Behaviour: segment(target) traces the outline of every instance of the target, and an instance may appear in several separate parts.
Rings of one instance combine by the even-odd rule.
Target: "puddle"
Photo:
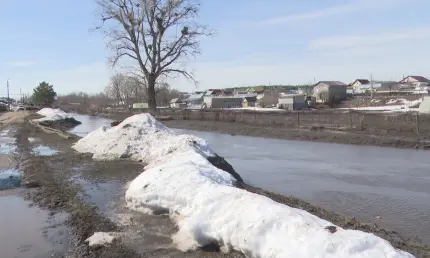
[[[82,176],[76,175],[71,178],[72,182],[81,186],[83,193],[80,197],[84,202],[96,205],[100,212],[106,215],[112,215],[112,205],[122,197],[125,196],[125,188],[124,183],[117,180],[105,181],[101,181],[85,180]]]
[[[41,156],[52,156],[59,152],[58,151],[49,147],[41,145],[38,146],[33,148],[32,150],[36,155]]]
[[[8,135],[8,133],[11,131],[9,129],[5,129],[7,130],[2,130],[4,131],[0,132],[0,136],[3,136],[1,137]]]
[[[20,197],[16,195],[0,195],[0,206],[2,211],[0,213],[1,228],[0,235],[0,243],[1,257],[11,257],[28,258],[41,257],[51,257],[55,254],[68,252],[69,247],[69,233],[64,223],[67,218],[65,214],[48,215],[49,213],[34,206],[30,206],[30,202],[25,201]]]
[[[15,138],[10,137],[6,137],[2,136],[4,137],[0,137],[0,154],[9,154],[13,153],[16,149],[15,142],[16,141]]]
[[[9,169],[5,170],[0,170],[0,191],[3,190],[11,189],[19,187],[21,183],[21,174],[19,171],[12,169]],[[1,206],[3,210],[3,208],[1,205],[0,208]]]

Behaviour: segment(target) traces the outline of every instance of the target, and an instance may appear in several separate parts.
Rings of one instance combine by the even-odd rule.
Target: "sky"
[[[400,80],[403,75],[420,75],[430,78],[430,1],[426,0],[216,0],[202,0],[199,22],[210,27],[216,31],[215,35],[201,39],[201,55],[187,62],[187,69],[194,73],[198,85],[179,77],[169,80],[171,87],[184,91],[189,91],[250,85],[307,84],[322,80],[338,80],[348,83],[358,78],[369,78],[371,73],[376,80]],[[20,1],[0,0],[0,96],[6,95],[6,82],[9,78],[11,97],[29,93],[42,81],[48,81],[59,94],[80,91],[95,93],[102,91],[116,71],[108,66],[107,58],[112,54],[106,47],[103,35],[92,30],[97,24],[97,5],[91,0],[28,0]]]

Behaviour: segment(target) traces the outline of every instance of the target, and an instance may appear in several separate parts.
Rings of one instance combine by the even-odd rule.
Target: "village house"
[[[352,88],[354,92],[359,92],[361,90],[361,86],[366,85],[370,85],[370,81],[366,79],[356,79],[356,80],[348,85],[348,88]]]
[[[209,105],[206,105],[207,108],[241,108],[242,106],[243,98],[231,97],[226,97],[221,96],[217,97],[212,97]]]
[[[301,94],[284,94],[279,97],[277,106],[282,109],[291,110],[299,110],[308,108],[308,104],[307,104],[305,96]]]
[[[191,93],[189,97],[185,99],[182,100],[182,102],[186,104],[188,108],[192,108],[192,109],[196,108],[200,109],[201,108],[203,103],[203,99],[205,92],[194,92],[196,93]]]
[[[405,86],[408,86],[417,90],[428,90],[428,87],[430,83],[430,80],[422,76],[407,76],[399,82],[401,84]]]
[[[175,98],[171,100],[170,103],[170,107],[174,109],[177,108],[185,108],[186,106],[186,104],[182,102],[179,98]]]
[[[257,102],[257,97],[255,96],[253,97],[247,97],[243,98],[242,106],[245,107],[255,107]]]
[[[321,81],[317,83],[316,83],[313,88],[313,95],[316,99],[317,102],[323,103],[332,102],[336,102],[341,101],[346,99],[347,95],[346,91],[347,87],[348,86],[344,83],[339,81]]]

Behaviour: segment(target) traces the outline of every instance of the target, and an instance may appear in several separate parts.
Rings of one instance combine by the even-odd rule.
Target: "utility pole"
[[[371,73],[370,78],[370,87],[371,95],[371,99],[373,99],[373,76]]]
[[[7,81],[7,96],[8,102],[10,98],[9,93],[9,83],[10,77]]]

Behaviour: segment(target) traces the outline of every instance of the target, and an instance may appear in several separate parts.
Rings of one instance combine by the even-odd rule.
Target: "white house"
[[[411,88],[414,88],[418,90],[428,90],[428,87],[430,83],[430,80],[422,76],[407,76],[406,78],[402,79],[399,83],[401,84],[410,85]]]

